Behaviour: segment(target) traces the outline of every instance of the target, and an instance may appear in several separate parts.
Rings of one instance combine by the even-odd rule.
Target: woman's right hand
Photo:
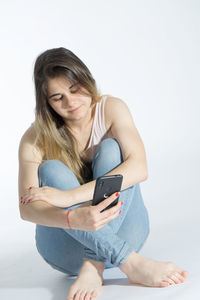
[[[92,205],[88,206],[87,207],[85,203],[74,209],[69,213],[69,223],[72,229],[90,231],[96,231],[103,227],[109,222],[115,218],[120,214],[121,202],[120,200],[115,206],[114,206],[102,212],[101,211],[109,205],[117,198],[116,193],[115,193],[110,196],[97,205],[93,206]],[[89,202],[92,203],[92,201]]]

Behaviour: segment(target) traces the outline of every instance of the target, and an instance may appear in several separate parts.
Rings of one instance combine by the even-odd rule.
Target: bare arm
[[[69,219],[72,229],[85,230],[97,230],[103,227],[110,221],[118,216],[121,203],[101,213],[101,211],[113,202],[117,198],[114,194],[95,206],[91,206],[91,203],[85,203],[79,207],[71,211]],[[39,187],[38,176],[38,168],[41,162],[41,157],[39,152],[34,148],[33,143],[34,138],[31,130],[28,130],[21,139],[19,147],[19,174],[18,178],[19,192],[19,197],[24,194],[27,189],[31,186]],[[67,221],[67,211],[56,207],[40,199],[24,205],[19,202],[20,215],[22,219],[28,221],[45,226],[63,228],[68,228]]]
[[[143,164],[138,161],[131,158],[129,158],[117,167],[111,171],[105,174],[105,175],[109,175],[122,174],[123,176],[123,180],[122,184],[121,191],[130,187],[131,186],[143,181],[146,180],[147,177],[145,173],[145,169]],[[72,205],[76,204],[77,203],[84,202],[92,199],[96,182],[96,180],[92,180],[92,181],[71,189]]]
[[[31,186],[39,187],[38,172],[38,168],[41,163],[42,159],[42,154],[34,147],[35,136],[33,127],[30,127],[24,134],[21,139],[19,146],[18,153],[19,166],[18,175],[18,191],[19,197],[24,194],[27,189]],[[55,227],[67,228],[66,211],[58,208],[44,201],[40,200],[28,204],[30,205],[22,205],[19,200],[19,205],[20,215],[22,219],[38,224]]]
[[[121,190],[126,189],[142,181],[146,180],[148,175],[147,166],[146,155],[143,143],[138,131],[135,125],[131,114],[125,102],[118,98],[112,97],[106,101],[105,108],[105,115],[107,120],[111,120],[111,131],[112,135],[118,142],[121,148],[123,157],[123,162],[117,167],[104,175],[108,175],[123,174],[123,180]],[[92,198],[96,180],[94,180],[82,185],[75,188],[71,190],[74,204],[82,201],[86,201]]]
[[[27,221],[46,226],[53,227],[64,228],[68,228],[67,221],[67,211],[62,209],[57,208],[43,201],[35,201],[23,207],[23,215],[21,215],[22,219]]]

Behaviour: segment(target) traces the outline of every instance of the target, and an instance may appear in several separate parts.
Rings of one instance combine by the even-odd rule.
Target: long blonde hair
[[[42,162],[52,159],[56,159],[61,161],[73,171],[77,178],[80,184],[82,184],[88,181],[88,177],[91,177],[91,170],[83,160],[82,156],[77,149],[77,142],[64,121],[63,118],[54,111],[48,102],[47,95],[48,95],[47,88],[48,80],[61,75],[66,77],[70,82],[72,84],[77,83],[87,90],[92,99],[91,105],[101,101],[101,96],[97,88],[95,80],[87,67],[75,54],[66,48],[61,47],[47,50],[39,55],[35,61],[34,70],[35,95],[36,97],[35,120],[34,124],[36,135],[35,145],[41,149],[44,154]]]

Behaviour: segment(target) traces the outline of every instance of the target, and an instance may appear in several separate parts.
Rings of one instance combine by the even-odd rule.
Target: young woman
[[[148,213],[143,201],[139,183],[147,179],[147,165],[144,146],[132,118],[130,111],[124,101],[110,95],[100,95],[94,79],[85,64],[71,51],[61,47],[47,50],[37,57],[34,68],[34,76],[36,100],[35,120],[22,136],[19,146],[19,206],[21,219],[36,223],[36,246],[40,254],[47,263],[57,270],[78,277],[68,291],[68,299],[90,299],[99,296],[103,282],[103,272],[105,268],[119,267],[126,275],[131,282],[153,287],[164,287],[183,282],[189,273],[170,262],[161,262],[146,258],[138,254],[149,234],[149,222]],[[100,212],[116,199],[117,195],[113,194],[96,206],[91,205],[96,179],[102,175],[123,174],[123,181],[118,204],[102,212]]]

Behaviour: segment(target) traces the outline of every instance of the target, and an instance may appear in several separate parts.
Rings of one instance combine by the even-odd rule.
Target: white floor
[[[195,226],[195,222],[183,226],[183,223],[163,225],[159,230],[152,226],[150,235],[140,254],[161,261],[172,261],[180,267],[183,268],[189,272],[189,276],[184,283],[164,288],[155,288],[132,285],[121,271],[117,268],[105,270],[104,274],[105,284],[102,289],[102,294],[96,298],[100,300],[115,299],[115,300],[122,299],[162,299],[178,299],[182,300],[189,299],[197,299],[200,294],[200,263],[199,250],[200,248],[198,230]],[[34,244],[34,224],[25,222],[20,222],[16,227],[12,229],[13,233],[12,240],[7,232],[11,232],[11,227],[4,235],[4,243],[2,243],[1,250],[0,264],[1,268],[0,273],[0,300],[14,299],[29,300],[35,299],[42,300],[61,300],[66,299],[69,286],[74,282],[75,277],[69,278],[64,274],[51,268],[40,256],[37,251]],[[25,235],[20,235],[15,229],[20,227]]]

